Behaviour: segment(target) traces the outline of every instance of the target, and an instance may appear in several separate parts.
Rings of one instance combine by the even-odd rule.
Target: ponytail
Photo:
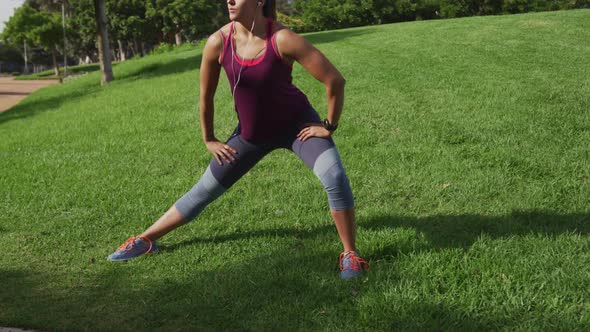
[[[277,19],[276,4],[276,0],[266,0],[266,1],[263,7],[263,16],[275,20]]]

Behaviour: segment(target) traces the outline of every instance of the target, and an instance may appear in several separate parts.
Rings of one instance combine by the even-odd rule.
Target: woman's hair
[[[263,8],[263,16],[268,17],[266,18],[271,18],[275,21],[277,17],[276,6],[276,0],[266,0],[264,5]]]

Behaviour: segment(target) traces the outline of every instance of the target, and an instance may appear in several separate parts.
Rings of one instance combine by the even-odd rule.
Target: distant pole
[[[64,78],[67,74],[67,60],[66,43],[66,39],[65,20],[65,0],[62,0],[62,25],[63,29],[64,49]]]
[[[23,40],[24,46],[24,61],[25,59],[24,68],[24,73],[27,74],[28,72],[28,65],[27,48],[26,39]]]

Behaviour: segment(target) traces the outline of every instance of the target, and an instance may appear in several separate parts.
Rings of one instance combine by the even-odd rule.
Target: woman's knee
[[[175,203],[176,208],[186,221],[189,222],[201,213],[204,208],[224,193],[227,189],[222,185],[219,182],[212,174],[210,167],[208,167],[204,174],[196,184]]]
[[[314,172],[321,182],[328,196],[329,205],[332,210],[342,210],[354,207],[354,200],[349,180],[347,176],[336,148],[335,147],[325,151],[319,156],[314,165]]]

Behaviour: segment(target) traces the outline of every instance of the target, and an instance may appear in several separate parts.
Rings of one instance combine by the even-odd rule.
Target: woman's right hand
[[[221,142],[215,139],[215,140],[208,141],[205,143],[208,150],[213,154],[219,165],[222,165],[222,157],[226,161],[231,163],[237,160],[231,153],[238,154],[237,150],[228,145]]]

